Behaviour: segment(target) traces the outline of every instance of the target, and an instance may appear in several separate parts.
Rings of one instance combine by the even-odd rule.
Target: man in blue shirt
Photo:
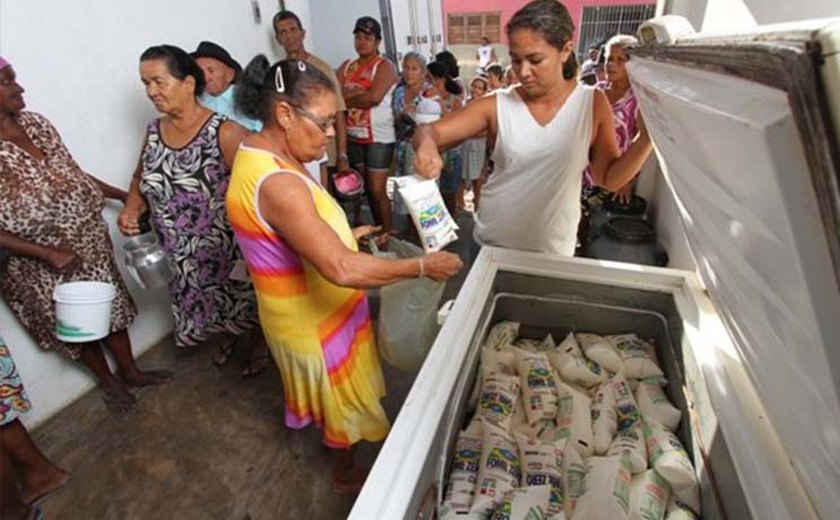
[[[204,73],[206,82],[205,91],[199,99],[202,104],[209,109],[226,116],[251,131],[256,132],[260,130],[262,125],[259,121],[248,118],[237,112],[234,106],[234,100],[235,82],[242,70],[240,64],[222,47],[212,42],[202,41],[192,55]]]

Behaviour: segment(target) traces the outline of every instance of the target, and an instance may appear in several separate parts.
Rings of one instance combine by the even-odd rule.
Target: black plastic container
[[[614,217],[600,227],[601,231],[589,241],[584,255],[591,258],[640,264],[661,267],[668,264],[668,254],[657,242],[654,228],[649,222],[641,218],[627,217]]]

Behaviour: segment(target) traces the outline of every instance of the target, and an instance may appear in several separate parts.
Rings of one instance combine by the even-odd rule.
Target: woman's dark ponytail
[[[272,65],[264,55],[260,54],[252,59],[243,72],[242,77],[235,90],[234,101],[236,109],[244,115],[266,123],[275,102],[284,101],[298,107],[305,107],[314,94],[324,92],[335,93],[335,86],[329,77],[315,67],[298,60],[286,59]]]
[[[578,64],[576,56],[573,50],[569,56],[563,67],[563,77],[567,80],[574,79],[577,75],[578,68]]]
[[[460,97],[463,89],[450,75],[451,69],[444,63],[440,61],[433,61],[427,65],[428,72],[434,77],[439,79],[441,78],[445,79],[445,90],[450,93]]]
[[[447,77],[445,83],[445,89],[450,93],[457,96],[461,96],[463,90],[461,86],[453,79],[451,77]]]
[[[264,80],[271,65],[265,55],[261,54],[254,57],[248,64],[242,73],[234,91],[234,102],[236,110],[247,117],[261,121],[265,121],[266,110],[265,97],[263,93]]]

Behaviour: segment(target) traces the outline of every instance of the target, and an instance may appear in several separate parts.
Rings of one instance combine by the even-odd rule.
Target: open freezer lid
[[[840,511],[840,210],[840,165],[838,140],[840,87],[840,18],[759,29],[750,34],[687,36],[667,45],[649,44],[632,50],[628,70],[666,180],[676,200],[699,272],[737,348],[737,356],[746,368],[795,469],[815,507],[825,519]]]

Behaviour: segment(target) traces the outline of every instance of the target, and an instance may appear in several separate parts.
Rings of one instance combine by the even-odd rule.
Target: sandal
[[[213,359],[213,364],[218,367],[225,365],[230,359],[234,350],[236,339],[232,339],[234,340],[224,342],[219,345],[219,349],[217,353]]]
[[[241,377],[246,378],[255,377],[264,371],[268,365],[269,358],[269,354],[266,352],[250,359],[249,359],[245,367],[241,373]]]
[[[62,470],[63,475],[62,478],[58,479],[53,487],[45,491],[41,494],[30,499],[25,503],[28,508],[29,506],[30,515],[37,514],[35,515],[40,515],[41,507],[46,500],[57,493],[61,491],[66,487],[70,480],[70,474]],[[40,518],[40,516],[35,516],[35,518]]]
[[[339,478],[338,471],[333,471],[331,481],[331,489],[337,494],[356,494],[360,492],[365,483],[370,470],[370,468],[355,467],[352,471],[349,480]]]

